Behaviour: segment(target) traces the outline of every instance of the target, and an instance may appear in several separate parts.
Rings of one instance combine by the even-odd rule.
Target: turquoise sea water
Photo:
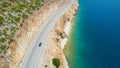
[[[65,51],[64,51],[68,62],[70,66],[70,68],[120,68],[120,0],[79,0],[80,8],[79,6],[78,14],[75,20],[76,22],[74,25],[74,26],[70,35],[71,36],[66,47],[65,46]]]

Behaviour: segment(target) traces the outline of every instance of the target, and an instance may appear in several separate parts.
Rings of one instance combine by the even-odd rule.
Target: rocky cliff
[[[30,42],[34,40],[36,33],[37,35],[38,29],[42,28],[42,26],[43,26],[45,21],[50,19],[50,17],[54,14],[68,2],[70,0],[46,0],[45,4],[37,11],[36,11],[28,18],[24,21],[22,26],[20,30],[15,33],[15,37],[14,41],[10,43],[9,48],[4,56],[0,57],[0,68],[18,68],[23,60],[28,48],[29,48],[30,44]],[[60,59],[61,63],[61,64],[60,68],[67,68],[68,64],[67,66],[66,61],[61,45],[62,40],[66,37],[68,37],[65,32],[64,30],[65,26],[65,24],[73,18],[75,13],[76,13],[77,7],[78,5],[77,0],[74,0],[74,4],[69,9],[59,20],[52,31],[51,32],[50,34],[46,45],[48,46],[45,52],[46,52],[45,58],[44,62],[40,63],[42,64],[41,66],[47,65],[48,67],[49,68],[54,68],[54,65],[53,67],[51,60],[52,62],[52,58],[56,57]],[[43,68],[45,67],[40,67]]]

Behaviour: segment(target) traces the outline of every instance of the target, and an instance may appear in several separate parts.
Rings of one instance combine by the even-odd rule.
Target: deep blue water
[[[75,61],[70,61],[70,68],[120,68],[120,0],[79,0],[80,8],[79,6],[78,14],[76,20],[76,26],[74,29],[73,37],[72,35],[74,41],[75,53],[70,55],[74,55],[74,58],[70,58],[74,60]]]

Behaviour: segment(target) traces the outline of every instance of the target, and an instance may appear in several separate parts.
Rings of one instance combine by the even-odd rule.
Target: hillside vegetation
[[[17,30],[18,30],[22,27],[24,20],[28,18],[33,12],[37,10],[43,5],[44,1],[45,0],[0,0],[0,54],[3,53],[1,54],[5,53],[5,51],[10,47],[6,46],[6,45],[11,43],[14,39],[14,36]]]

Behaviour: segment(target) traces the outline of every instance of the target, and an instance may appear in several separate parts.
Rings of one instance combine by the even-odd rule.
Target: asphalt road
[[[50,32],[53,28],[56,23],[57,20],[67,11],[70,6],[71,8],[72,3],[73,5],[74,0],[71,0],[62,8],[54,15],[52,15],[54,16],[50,18],[52,19],[50,19],[42,30],[42,31],[39,32],[36,40],[33,41],[30,46],[31,46],[31,47],[27,53],[25,57],[25,58],[20,66],[20,68],[40,68],[42,67],[38,64],[43,61],[41,60],[45,58],[44,57],[45,51],[44,53],[45,49],[45,46],[46,48],[45,44]],[[41,43],[41,46],[38,45]]]

